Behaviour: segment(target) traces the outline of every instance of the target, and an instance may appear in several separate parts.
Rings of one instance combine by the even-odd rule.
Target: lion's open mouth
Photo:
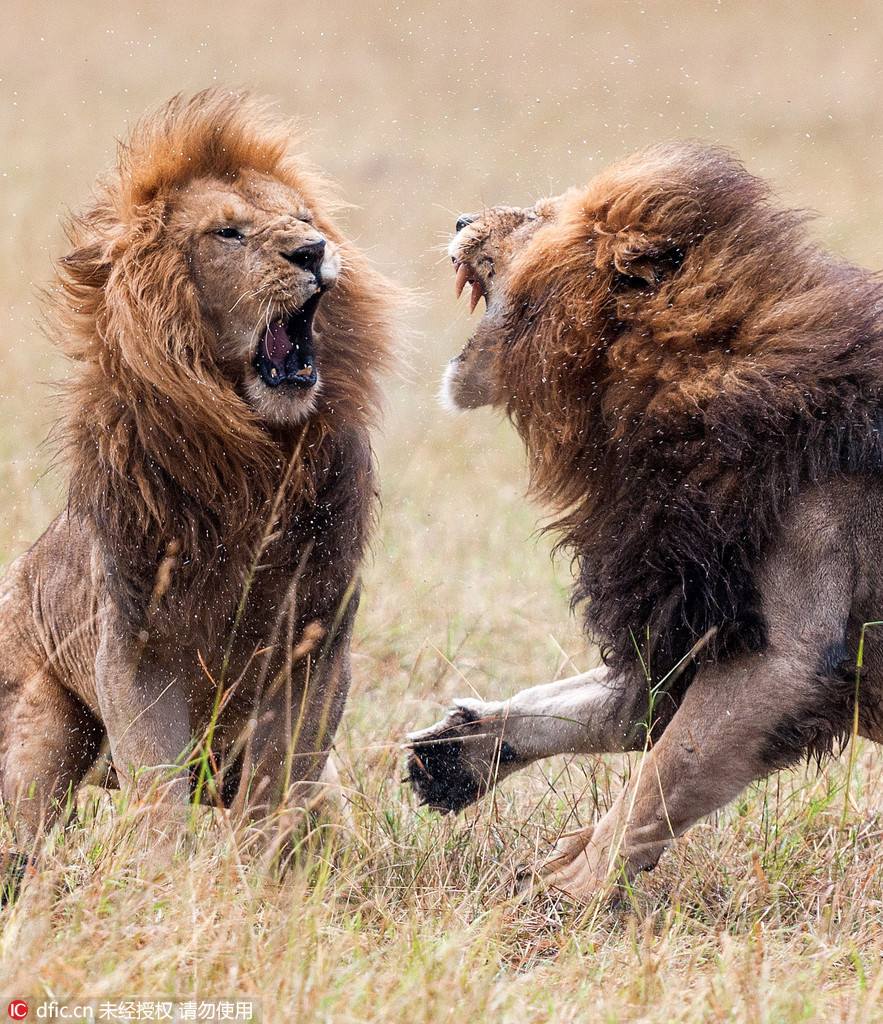
[[[259,343],[254,365],[266,385],[274,388],[286,383],[301,388],[310,388],[316,384],[317,378],[313,346],[312,327],[313,317],[322,293],[318,290],[300,309],[273,323],[266,329]]]
[[[473,312],[479,300],[483,297],[487,303],[487,294],[485,286],[474,269],[465,262],[460,262],[454,256],[453,260],[456,271],[455,285],[457,298],[459,298],[467,284],[471,285],[470,302],[470,314]]]

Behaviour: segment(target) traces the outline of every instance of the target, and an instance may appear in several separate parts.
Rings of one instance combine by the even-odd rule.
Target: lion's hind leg
[[[48,667],[42,666],[18,681],[0,677],[0,794],[21,850],[30,850],[42,831],[54,822],[69,796],[93,765],[99,753],[103,732],[99,723],[79,699],[62,685]]]
[[[767,652],[707,668],[697,675],[659,741],[647,751],[612,807],[595,825],[561,837],[549,857],[532,870],[547,885],[584,901],[622,875],[629,879],[654,867],[665,848],[699,819],[726,805],[751,783],[796,760],[813,741],[809,733],[785,748],[782,744],[783,731],[795,717],[807,722],[833,716],[832,696],[811,665],[788,656]]]

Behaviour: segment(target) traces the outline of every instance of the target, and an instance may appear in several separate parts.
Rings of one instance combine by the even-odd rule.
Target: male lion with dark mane
[[[856,732],[883,742],[883,645],[864,625],[883,614],[883,281],[824,251],[806,236],[804,214],[776,206],[768,187],[726,151],[693,142],[649,147],[580,188],[527,209],[498,207],[460,218],[451,247],[459,291],[470,284],[473,306],[483,295],[487,308],[474,336],[448,368],[443,391],[458,410],[488,405],[505,410],[527,446],[533,491],[561,515],[556,523],[579,571],[572,600],[585,604],[585,628],[601,641],[605,665],[583,675],[532,688],[504,701],[458,700],[442,722],[414,735],[408,774],[422,803],[456,812],[528,762],[551,755],[648,749],[648,759],[598,824],[561,837],[538,871],[548,884],[582,899],[592,895],[614,870],[630,877],[655,865],[666,846],[701,817],[731,801],[746,785],[809,755],[821,757]],[[864,636],[864,665],[857,671],[857,647]]]
[[[0,588],[0,786],[20,843],[29,845],[94,762],[106,735],[115,773],[140,796],[158,790],[163,808],[181,807],[193,782],[251,820],[271,813],[277,823],[293,822],[321,791],[330,747],[350,683],[350,639],[359,596],[359,570],[374,515],[376,491],[369,431],[379,408],[379,375],[390,355],[399,299],[393,286],[372,270],[334,223],[329,185],[291,153],[292,125],[269,115],[264,103],[213,88],[187,99],[178,96],[138,123],[86,209],[69,222],[70,253],[61,260],[53,304],[55,341],[73,360],[59,437],[70,479],[68,506],[32,548],[11,565]]]

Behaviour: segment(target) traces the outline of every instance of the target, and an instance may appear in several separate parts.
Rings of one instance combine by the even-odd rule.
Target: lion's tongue
[[[273,323],[267,330],[263,338],[263,347],[265,355],[272,365],[276,367],[280,374],[285,374],[285,361],[294,347],[282,323]]]

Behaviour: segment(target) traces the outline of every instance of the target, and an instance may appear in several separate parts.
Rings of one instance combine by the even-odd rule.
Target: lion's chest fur
[[[293,500],[282,506],[274,530],[256,518],[249,547],[235,558],[219,556],[198,581],[198,593],[187,589],[193,577],[172,561],[164,568],[155,561],[141,590],[156,597],[135,606],[135,614],[119,599],[121,578],[134,567],[114,562],[94,524],[70,512],[61,514],[32,548],[10,567],[0,590],[0,624],[5,640],[3,658],[12,666],[32,664],[36,674],[48,665],[61,684],[77,695],[96,718],[102,719],[96,689],[96,661],[102,639],[110,629],[116,642],[178,681],[190,709],[192,729],[208,720],[220,684],[236,681],[236,699],[230,703],[229,720],[247,718],[258,690],[288,662],[318,659],[341,617],[358,604],[358,572],[373,514],[373,493],[363,486],[363,477],[370,472],[370,453],[365,442],[353,445],[328,462],[323,483],[308,502]]]

